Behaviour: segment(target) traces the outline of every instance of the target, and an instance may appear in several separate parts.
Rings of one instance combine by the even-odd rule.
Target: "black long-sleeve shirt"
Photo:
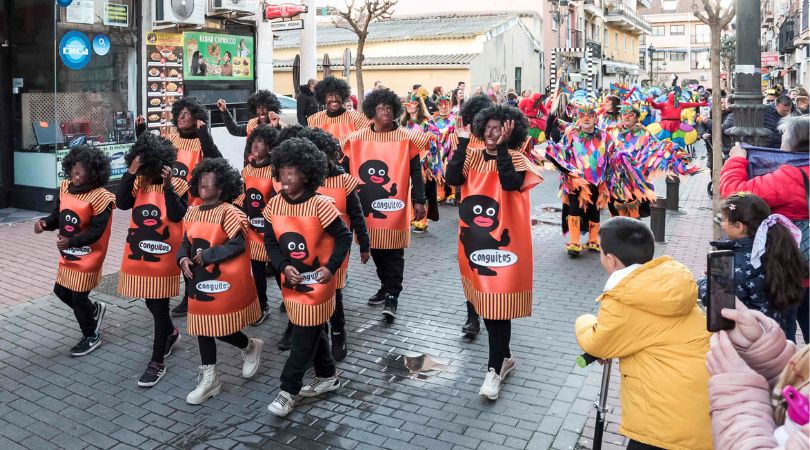
[[[362,253],[366,253],[370,251],[370,240],[359,196],[356,191],[347,192],[346,204],[350,225],[350,231],[353,231],[357,237],[358,244]],[[340,166],[332,166],[330,170],[329,177],[338,176],[347,172]]]
[[[336,217],[325,229],[328,234],[334,238],[335,247],[328,261],[324,266],[333,274],[338,270],[347,256],[351,246],[352,234],[340,217]],[[271,222],[266,221],[264,238],[266,250],[270,260],[277,271],[281,273],[291,262],[289,258],[283,254],[275,235],[273,227]],[[317,195],[314,191],[303,195],[297,199],[291,199],[283,192],[279,194],[290,204],[298,204],[303,203]]]
[[[222,114],[223,121],[229,133],[234,136],[239,136],[243,137],[247,136],[247,124],[238,124],[233,117],[230,112],[226,109]]]
[[[171,183],[168,187],[164,186],[164,197],[166,205],[166,213],[169,220],[175,223],[182,221],[187,209],[187,199],[185,195],[181,196],[176,193]],[[137,176],[133,175],[127,170],[123,175],[116,194],[116,205],[119,209],[126,210],[133,208],[136,200],[132,193]],[[159,184],[163,182],[161,177]]]
[[[491,155],[487,151],[483,151],[483,155],[484,161],[496,160],[498,171],[498,175],[501,186],[504,191],[519,191],[523,185],[526,172],[516,171],[512,157],[505,143],[497,147],[497,155]],[[466,151],[470,140],[466,138],[459,138],[457,148],[448,164],[445,176],[448,183],[455,186],[461,186],[467,181],[463,173],[463,168],[466,157]]]
[[[239,233],[222,244],[213,246],[207,249],[202,250],[201,254],[204,265],[217,264],[237,256],[246,251],[245,237],[243,233]],[[191,244],[186,234],[184,233],[182,242],[177,254],[176,261],[177,259],[178,265],[183,258],[192,258],[191,249]],[[214,205],[204,205],[200,206],[201,211],[216,208],[219,204]]]
[[[99,240],[103,234],[111,217],[112,211],[112,204],[102,212],[93,216],[85,229],[79,234],[69,238],[69,247],[79,247],[91,245]],[[60,199],[57,195],[54,208],[50,215],[42,219],[45,223],[43,230],[50,231],[59,229]],[[81,194],[89,191],[90,189],[75,188],[71,183],[68,187],[68,191],[73,194]]]

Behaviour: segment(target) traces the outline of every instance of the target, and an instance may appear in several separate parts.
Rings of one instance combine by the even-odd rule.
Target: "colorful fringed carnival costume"
[[[618,151],[626,153],[636,160],[646,153],[657,144],[645,127],[637,123],[641,114],[639,110],[631,105],[626,104],[621,107],[622,124],[611,129],[610,133],[616,141]],[[636,218],[650,216],[649,201],[634,198],[629,201],[624,201],[611,197],[608,207],[612,216],[623,216]]]
[[[583,249],[580,239],[582,230],[588,232],[587,250],[597,252],[601,250],[597,241],[600,217],[600,210],[606,208],[611,197],[620,201],[645,200],[653,198],[652,187],[644,178],[635,161],[630,154],[619,150],[615,141],[611,134],[595,127],[597,113],[593,103],[580,101],[577,105],[578,122],[566,129],[560,143],[552,143],[547,150],[547,158],[561,170],[561,196],[563,200],[563,216],[562,225],[563,233],[568,233],[570,241],[565,245],[570,256],[577,256]]]
[[[450,110],[450,99],[446,96],[441,96],[436,101],[438,110],[432,119],[432,126],[430,132],[435,136],[436,148],[440,154],[441,176],[437,178],[437,201],[440,203],[446,201],[453,204],[456,200],[457,189],[448,185],[444,182],[444,170],[451,156],[456,144],[455,137],[455,124],[457,115]],[[430,149],[432,154],[433,148]]]
[[[438,185],[444,183],[445,158],[444,153],[439,141],[441,133],[428,112],[423,99],[418,94],[414,93],[403,102],[405,111],[399,123],[405,128],[428,134],[430,138],[429,150],[421,155],[422,173],[425,183],[425,193],[427,200],[427,215],[421,220],[412,220],[411,224],[415,233],[424,233],[428,228],[428,220],[439,221],[438,194]],[[440,97],[440,102],[447,97]]]
[[[651,123],[648,127],[648,131],[658,140],[670,140],[682,148],[692,144],[697,140],[697,132],[694,127],[681,121],[681,116],[683,109],[707,106],[707,102],[685,102],[680,100],[681,94],[680,88],[676,86],[673,91],[668,94],[665,102],[656,102],[651,96],[646,100],[652,107],[660,111],[661,115],[660,123]]]

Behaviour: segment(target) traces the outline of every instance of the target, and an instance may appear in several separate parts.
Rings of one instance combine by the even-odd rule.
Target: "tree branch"
[[[731,2],[731,4],[723,14],[721,17],[721,28],[725,28],[731,21],[736,15],[736,2]]]

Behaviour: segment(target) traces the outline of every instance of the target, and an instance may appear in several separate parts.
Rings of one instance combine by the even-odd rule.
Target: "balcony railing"
[[[603,3],[602,0],[584,0],[583,9],[585,12],[598,17],[604,17]]]
[[[600,43],[596,41],[590,40],[586,40],[586,47],[591,49],[591,51],[592,57],[597,58],[597,59],[602,58],[602,47]]]
[[[622,3],[608,2],[609,7],[606,16],[606,21],[615,23],[618,22],[623,22],[628,24],[635,28],[640,34],[651,34],[652,30],[648,21],[637,14]]]

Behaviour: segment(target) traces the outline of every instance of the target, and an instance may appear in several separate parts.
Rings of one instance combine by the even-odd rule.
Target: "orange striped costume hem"
[[[179,295],[180,275],[174,276],[163,277],[130,275],[123,272],[119,272],[118,285],[117,289],[120,294],[127,297],[150,299],[159,299],[173,297]]]
[[[477,291],[466,278],[462,277],[462,283],[465,295],[468,301],[473,304],[477,313],[483,318],[493,320],[509,320],[518,318],[531,316],[532,306],[532,292],[528,291],[509,293],[488,293]]]
[[[376,229],[368,229],[370,240],[370,246],[374,249],[401,249],[409,247],[410,239],[410,229],[402,230]]]
[[[285,298],[283,301],[286,309],[289,320],[294,324],[300,326],[316,326],[321,325],[330,319],[335,309],[335,296],[333,295],[327,302],[314,305],[309,305],[290,300]]]
[[[246,307],[239,311],[227,314],[205,315],[193,314],[189,311],[187,318],[187,332],[191,335],[215,337],[226,336],[241,330],[246,326],[256,321],[260,314],[258,297]]]
[[[336,271],[335,276],[337,280],[337,289],[342,289],[346,286],[348,272],[347,268],[341,267]],[[347,254],[347,258],[349,257]]]
[[[249,241],[250,251],[250,256],[251,260],[269,262],[269,258],[266,251],[266,248],[263,243],[261,243],[254,241]]]
[[[81,272],[64,267],[60,265],[58,269],[56,283],[75,292],[86,292],[91,290],[99,284],[101,277],[101,271],[93,272]]]

